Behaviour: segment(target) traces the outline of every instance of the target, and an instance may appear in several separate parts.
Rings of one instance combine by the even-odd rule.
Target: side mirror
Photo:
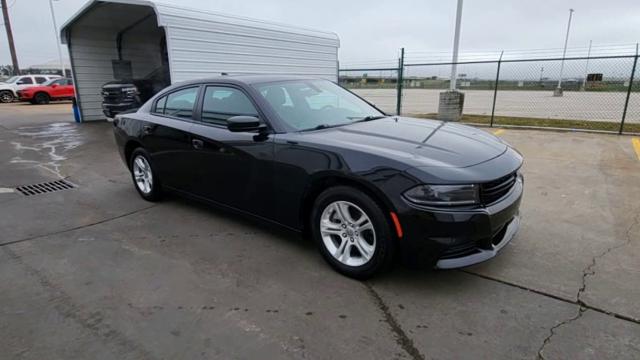
[[[227,119],[227,127],[229,131],[234,132],[251,132],[265,129],[266,125],[258,118],[253,116],[235,116]]]

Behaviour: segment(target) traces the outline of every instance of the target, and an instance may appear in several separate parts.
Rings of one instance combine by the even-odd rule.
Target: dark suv
[[[148,75],[141,79],[127,79],[111,81],[103,85],[102,92],[103,101],[102,106],[103,112],[107,117],[112,118],[116,115],[125,111],[138,109],[143,104],[154,95],[170,84],[170,80],[168,67],[164,66],[155,70]]]

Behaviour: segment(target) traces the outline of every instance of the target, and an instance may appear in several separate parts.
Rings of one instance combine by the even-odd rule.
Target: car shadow
[[[258,232],[265,233],[275,239],[282,240],[284,244],[296,247],[313,255],[316,250],[312,240],[301,233],[259,218],[229,209],[192,198],[169,192],[168,192],[162,202],[173,202],[195,210],[210,214],[217,219],[234,223],[252,232]]]
[[[234,223],[252,232],[259,232],[269,234],[271,240],[276,239],[281,242],[281,246],[293,247],[309,255],[310,259],[319,256],[317,248],[310,236],[291,230],[268,221],[188,197],[173,193],[167,193],[163,202],[174,203],[209,214],[217,219]],[[437,282],[441,279],[448,278],[452,276],[460,277],[462,272],[454,270],[438,270],[426,267],[422,268],[410,267],[396,260],[392,267],[386,272],[372,279],[370,283],[374,284],[379,281],[400,281],[404,283],[419,283],[424,286],[425,282]]]

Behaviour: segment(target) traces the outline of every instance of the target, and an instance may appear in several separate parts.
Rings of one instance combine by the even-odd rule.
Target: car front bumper
[[[519,210],[523,192],[523,179],[519,177],[511,190],[502,198],[491,205],[480,208],[464,210],[447,210],[422,207],[407,203],[405,208],[399,210],[399,218],[404,231],[404,235],[400,242],[401,255],[405,263],[419,267],[428,267],[440,269],[448,269],[464,267],[479,263],[493,258],[515,237],[519,229],[521,220]]]
[[[477,247],[467,255],[458,257],[439,259],[435,265],[436,268],[441,269],[449,269],[465,267],[486,261],[496,256],[501,249],[505,246],[515,237],[519,230],[520,224],[520,216],[516,215],[509,223],[505,225],[505,231],[490,244],[490,248],[485,248]]]
[[[33,94],[29,92],[18,91],[17,93],[18,97],[21,101],[28,101],[32,99],[33,98]]]

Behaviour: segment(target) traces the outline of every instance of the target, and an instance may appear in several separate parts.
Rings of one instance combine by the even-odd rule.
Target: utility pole
[[[8,11],[7,0],[0,0],[3,13],[4,23],[7,35],[8,42],[12,60],[14,75],[19,75],[20,71],[16,53],[10,21]]]
[[[571,25],[572,15],[575,9],[569,9],[569,18],[567,28],[564,45],[563,53],[561,62],[559,78],[557,87],[554,91],[553,95],[558,97],[563,95],[563,91],[561,87],[562,83],[562,79],[566,54],[567,49],[568,41]]]
[[[62,77],[66,77],[64,63],[61,49],[61,45],[59,33],[56,21],[54,10],[53,1],[55,0],[49,0],[50,10],[51,10],[51,14],[54,30],[56,37],[56,42],[57,48],[60,64],[62,74],[61,75]]]

